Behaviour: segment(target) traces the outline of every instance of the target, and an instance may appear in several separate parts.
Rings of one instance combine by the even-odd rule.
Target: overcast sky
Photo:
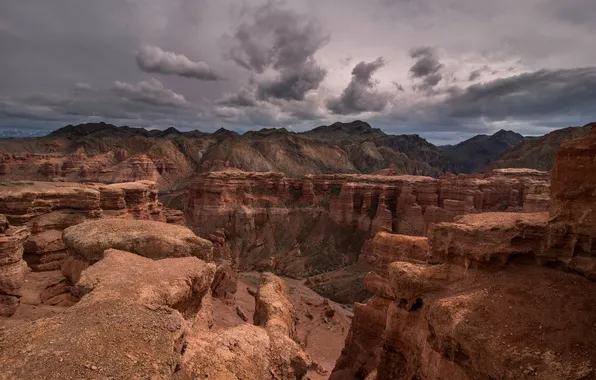
[[[346,0],[241,1],[235,0],[3,0],[0,4],[0,129],[53,129],[71,123],[105,121],[120,125],[210,131],[223,127],[239,131],[282,126],[297,132],[336,121],[365,120],[388,133],[416,133],[438,144],[455,142],[477,134],[509,129],[528,135],[544,134],[553,129],[596,121],[596,0]]]

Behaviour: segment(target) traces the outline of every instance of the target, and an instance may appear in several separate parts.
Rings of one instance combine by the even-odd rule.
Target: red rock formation
[[[595,251],[594,245],[590,246],[587,240],[592,240],[596,235],[596,206],[594,202],[594,196],[596,188],[595,158],[596,154],[596,128],[592,128],[591,132],[586,136],[563,143],[557,152],[552,175],[552,182],[551,195],[552,201],[550,213],[555,222],[565,222],[573,225],[574,233],[580,234],[581,246],[577,248],[587,253]]]
[[[354,315],[351,328],[347,337],[345,347],[336,364],[336,369],[331,379],[342,379],[351,378],[354,373],[364,378],[376,368],[377,364],[378,354],[381,349],[382,337],[386,327],[387,311],[389,306],[394,300],[393,294],[389,280],[389,267],[392,262],[399,260],[406,260],[414,262],[424,262],[427,253],[428,245],[426,238],[386,233],[378,233],[374,238],[368,241],[363,248],[359,261],[367,263],[372,270],[367,274],[364,280],[364,285],[373,296],[366,304],[355,302],[354,307]]]
[[[5,218],[2,216],[3,223],[2,230],[0,234],[0,316],[11,316],[15,311],[19,304],[20,290],[25,278],[26,264],[22,259],[23,249],[23,244],[30,235],[26,227],[18,226],[9,226]]]
[[[249,269],[271,270],[294,277],[302,277],[332,270],[356,262],[363,242],[381,231],[423,236],[431,225],[438,222],[452,221],[458,215],[498,210],[523,211],[527,197],[531,197],[532,205],[526,208],[533,211],[547,206],[544,202],[535,202],[538,197],[547,197],[549,189],[547,180],[542,172],[504,169],[489,175],[447,175],[439,179],[415,176],[336,175],[309,175],[303,178],[287,178],[281,173],[248,173],[235,170],[204,174],[186,187],[185,212],[191,227],[198,234],[205,237],[222,228],[227,231],[227,243],[242,268]]]
[[[370,252],[362,251],[374,266],[374,258],[401,256],[387,268],[388,277],[373,273],[365,282],[376,294],[366,305],[357,304],[351,329],[331,379],[370,378],[380,380],[408,378],[427,379],[445,378],[457,379],[496,378],[586,379],[596,376],[596,347],[588,343],[596,339],[593,323],[596,313],[593,297],[596,292],[596,275],[591,243],[595,224],[586,222],[593,213],[595,183],[590,174],[596,170],[596,139],[592,135],[563,145],[554,165],[551,214],[545,213],[485,213],[461,216],[453,222],[433,224],[429,232],[427,261],[420,261],[420,250],[410,251],[412,244],[404,237],[395,237],[389,247],[402,254],[389,256],[380,241],[391,241],[386,234],[378,234]],[[510,204],[524,198],[522,192],[511,192]],[[489,199],[505,199],[503,193],[488,191]]]
[[[6,287],[0,287],[0,293],[4,293],[1,301],[12,306],[3,308],[3,314],[13,313],[18,303],[23,274],[27,266],[36,271],[54,270],[60,268],[66,256],[66,248],[62,240],[62,230],[90,219],[110,217],[145,219],[161,221],[168,221],[168,215],[175,215],[170,220],[180,222],[180,213],[173,213],[164,209],[157,199],[157,192],[152,182],[142,182],[113,185],[93,185],[59,182],[6,182],[0,190],[0,212],[6,214],[0,219],[14,226],[7,229],[1,235],[6,248],[3,252],[8,255],[0,269],[3,274]]]
[[[78,281],[82,271],[102,259],[107,249],[118,249],[133,252],[139,255],[156,260],[172,257],[184,257],[193,256],[208,261],[212,261],[212,244],[208,241],[198,237],[185,227],[147,220],[105,219],[84,222],[68,228],[62,233],[62,238],[67,249],[68,255],[61,268],[65,277],[74,283]]]

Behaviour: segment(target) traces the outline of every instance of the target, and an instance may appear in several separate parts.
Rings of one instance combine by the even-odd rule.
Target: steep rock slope
[[[360,120],[351,123],[323,126],[306,133],[294,133],[283,129],[266,129],[248,132],[242,135],[223,129],[210,134],[197,131],[181,132],[173,128],[161,131],[127,127],[118,127],[105,123],[69,125],[41,138],[0,140],[0,178],[7,180],[40,180],[57,179],[69,181],[89,181],[109,183],[137,180],[151,180],[157,182],[160,189],[178,189],[197,172],[235,168],[251,171],[277,171],[292,176],[329,173],[368,173],[391,167],[398,173],[438,176],[449,169],[443,157],[432,144],[415,135],[390,136]]]
[[[499,168],[531,168],[546,171],[550,171],[553,167],[556,151],[562,143],[568,140],[583,136],[589,133],[590,129],[596,123],[591,123],[581,127],[570,127],[556,130],[546,135],[540,137],[528,139],[515,146],[508,151],[496,161],[488,166],[488,170]]]
[[[501,130],[492,135],[478,135],[453,146],[447,146],[439,147],[439,149],[447,159],[453,161],[456,172],[461,173],[474,173],[485,168],[491,163],[500,158],[504,153],[524,140],[523,136],[512,131]]]
[[[493,378],[589,379],[595,376],[596,348],[590,343],[596,338],[593,322],[596,318],[593,295],[596,290],[596,278],[594,210],[595,184],[593,178],[596,150],[596,130],[589,135],[564,143],[558,151],[552,181],[552,203],[550,213],[484,213],[461,216],[453,222],[432,225],[427,238],[415,243],[407,236],[378,234],[373,242],[371,259],[374,267],[364,284],[375,294],[366,304],[356,304],[351,328],[331,379],[375,379],[380,380],[402,378],[433,379],[439,378],[460,379]],[[390,265],[382,264],[394,260]]]
[[[151,220],[165,222],[180,223],[184,221],[179,211],[165,209],[158,201],[155,184],[150,182],[132,182],[123,184],[103,185],[68,183],[32,182],[4,182],[0,187],[0,246],[1,250],[0,257],[0,315],[12,315],[18,306],[24,281],[25,272],[30,268],[35,271],[46,271],[59,269],[67,257],[67,248],[62,238],[63,230],[90,219],[111,218]]]
[[[237,171],[223,171],[200,176],[187,187],[185,199],[185,213],[190,227],[200,236],[209,237],[240,268],[248,270],[268,270],[294,278],[301,278],[346,267],[357,262],[364,242],[381,231],[423,236],[433,223],[453,220],[457,215],[506,209],[510,211],[545,211],[548,206],[548,174],[535,171],[516,171],[500,170],[489,175],[467,176],[446,175],[439,179],[418,176],[332,175],[306,176],[302,178],[290,178],[281,173],[249,173]],[[325,292],[322,279],[317,290],[331,298],[339,295],[330,285]]]

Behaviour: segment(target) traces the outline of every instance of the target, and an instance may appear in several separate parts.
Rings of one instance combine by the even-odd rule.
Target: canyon
[[[533,170],[501,169],[486,175],[445,175],[438,179],[419,176],[367,175],[309,175],[302,178],[290,178],[281,173],[248,173],[236,170],[222,171],[202,175],[187,186],[184,207],[189,226],[200,236],[209,236],[240,269],[270,271],[293,278],[309,278],[309,285],[319,293],[338,302],[350,303],[368,296],[361,282],[369,267],[359,259],[365,242],[379,232],[390,232],[424,237],[432,223],[453,221],[458,215],[503,210],[525,212],[547,211],[549,202],[549,182],[547,173]]]
[[[306,172],[314,161],[287,161],[282,153],[277,164],[248,172],[231,160],[209,160],[178,166],[200,142],[220,149],[247,142],[230,132],[181,134],[174,130],[153,132],[131,128],[115,131],[104,125],[70,127],[46,140],[45,153],[3,153],[0,193],[0,372],[0,379],[82,378],[273,379],[457,379],[500,378],[589,379],[596,376],[595,328],[596,260],[595,174],[596,129],[577,138],[561,140],[551,172],[525,168],[498,168],[479,174],[452,174],[434,163],[438,156],[428,146],[402,166],[364,160],[344,171],[317,163],[319,170]],[[304,139],[329,153],[330,163],[339,156],[362,157],[363,149],[397,146],[407,140],[384,136],[370,126],[356,123],[321,127],[299,136],[276,130],[253,132],[252,141]],[[130,154],[131,145],[116,151],[111,140],[138,142],[140,152],[150,140],[149,152],[160,150],[173,161],[160,166],[146,153]],[[54,146],[57,135],[70,149],[85,140],[86,148],[64,155],[64,146]],[[293,172],[268,170],[286,166],[300,168]],[[329,140],[347,139],[329,151]],[[90,145],[104,153],[88,155]],[[186,139],[185,149],[171,145]],[[123,165],[117,170],[107,169],[117,162]]]
[[[592,130],[589,135],[564,143],[558,151],[552,174],[550,209],[545,212],[521,213],[504,213],[494,212],[464,215],[451,222],[438,223],[431,226],[426,237],[414,237],[384,233],[375,235],[370,248],[374,268],[365,278],[365,286],[375,295],[365,303],[355,303],[352,325],[342,352],[330,379],[347,379],[445,378],[454,379],[491,378],[589,379],[595,377],[596,352],[590,342],[594,340],[596,277],[594,206],[596,185],[593,174],[596,150],[596,130]]]

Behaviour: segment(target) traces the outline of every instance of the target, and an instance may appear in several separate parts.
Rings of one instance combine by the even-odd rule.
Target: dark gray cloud
[[[410,71],[414,77],[421,78],[437,73],[444,65],[439,62],[435,49],[428,47],[420,47],[413,49],[410,53],[410,57],[416,60],[415,64],[410,68]]]
[[[138,67],[142,70],[148,73],[157,73],[167,75],[175,75],[190,78],[215,81],[222,78],[212,71],[206,63],[192,61],[184,55],[166,51],[156,46],[147,45],[143,45],[135,56]]]
[[[396,90],[401,92],[405,92],[404,86],[400,84],[400,83],[396,81],[392,81],[392,83],[396,89]]]
[[[219,105],[233,107],[255,107],[258,103],[254,92],[244,87],[236,93],[232,94],[228,94],[221,99],[217,100],[215,104]]]
[[[299,68],[289,67],[284,67],[280,68],[280,73],[279,77],[269,81],[265,80],[258,84],[258,94],[259,98],[264,99],[274,98],[288,100],[304,100],[305,94],[312,90],[316,90],[324,79],[328,71],[318,65],[313,59],[310,59]]]
[[[481,84],[475,84],[463,89],[454,90],[449,97],[440,104],[442,111],[447,115],[458,118],[476,118],[485,117],[498,120],[509,118],[530,118],[547,115],[573,113],[586,116],[594,113],[596,102],[596,67],[553,70],[542,70],[494,80]]]
[[[409,71],[413,77],[421,80],[422,82],[416,86],[417,89],[422,90],[429,90],[436,86],[443,78],[443,76],[440,71],[445,66],[439,60],[435,49],[430,47],[418,47],[410,51],[410,57],[416,61]]]
[[[392,133],[416,133],[438,140],[491,132],[503,128],[530,134],[544,133],[555,127],[588,123],[596,114],[591,67],[596,61],[594,43],[596,0],[479,1],[475,0],[344,0],[310,1],[296,0],[239,2],[235,0],[110,0],[87,2],[71,0],[0,1],[0,128],[56,128],[64,124],[103,120],[117,124],[213,130],[222,127],[243,131],[264,126],[302,128],[348,120],[363,111],[370,122]],[[370,62],[381,55],[387,60],[382,70]],[[359,61],[367,62],[351,73]]]
[[[140,102],[155,106],[176,107],[184,107],[189,105],[184,96],[164,87],[164,85],[158,80],[153,78],[149,81],[142,81],[136,84],[127,83],[118,81],[114,82],[112,90],[119,96],[130,101]]]
[[[356,65],[352,71],[352,79],[340,97],[330,99],[327,104],[328,108],[335,114],[357,114],[363,112],[378,112],[384,110],[391,98],[390,93],[375,90],[376,83],[372,79],[373,74],[386,64],[382,57],[381,57],[371,62],[361,62]]]
[[[470,72],[470,74],[468,78],[468,81],[474,81],[479,78],[486,72],[491,71],[491,70],[490,66],[484,65],[484,66],[477,68]],[[493,75],[497,73],[493,71]]]
[[[223,43],[226,48],[226,56],[242,67],[260,75],[267,69],[272,67],[277,73],[276,77],[258,82],[257,96],[262,99],[304,100],[305,94],[312,90],[317,89],[328,72],[318,64],[314,56],[317,51],[329,41],[329,35],[316,20],[287,9],[275,2],[270,2],[253,10],[250,14],[249,21],[241,23],[232,37],[228,36],[224,39]]]

